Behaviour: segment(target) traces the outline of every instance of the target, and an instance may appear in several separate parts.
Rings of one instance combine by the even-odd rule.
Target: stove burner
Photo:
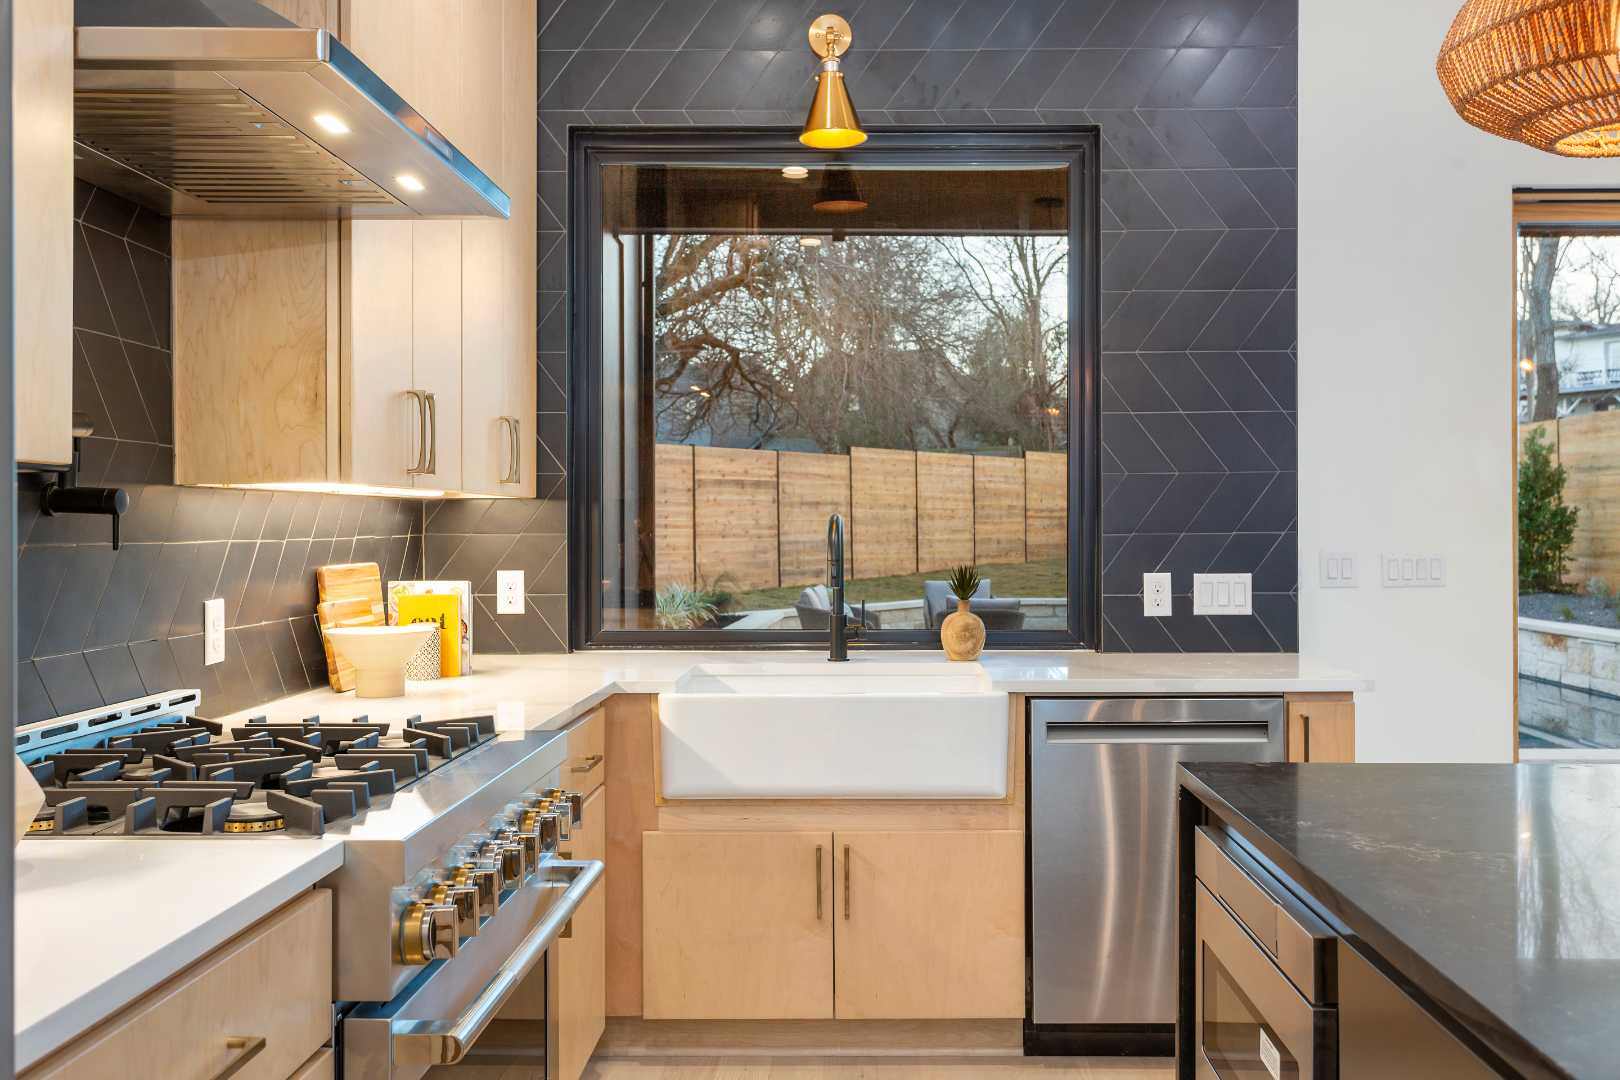
[[[258,833],[282,831],[286,829],[286,821],[284,817],[266,806],[262,807],[254,804],[234,804],[222,827],[224,833]]]

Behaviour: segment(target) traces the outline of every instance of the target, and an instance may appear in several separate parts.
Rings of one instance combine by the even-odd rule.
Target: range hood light
[[[421,180],[411,174],[400,174],[394,178],[399,186],[408,191],[414,193],[419,193],[425,190],[424,186]]]
[[[329,113],[320,113],[313,117],[314,122],[327,132],[334,135],[347,135],[350,131],[349,126],[342,120],[336,116]]]

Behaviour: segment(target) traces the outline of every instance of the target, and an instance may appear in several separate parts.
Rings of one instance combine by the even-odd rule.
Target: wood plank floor
[[[596,1058],[585,1071],[582,1080],[1171,1080],[1174,1069],[1165,1059],[994,1058],[907,1058],[903,1059],[684,1057],[646,1058]],[[462,1066],[430,1072],[430,1078],[452,1077],[456,1080],[544,1080],[539,1070],[521,1066]]]

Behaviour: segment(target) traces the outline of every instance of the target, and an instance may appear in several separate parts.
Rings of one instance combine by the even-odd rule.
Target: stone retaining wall
[[[1620,630],[1544,620],[1520,618],[1518,622],[1518,671],[1521,676],[1620,698]]]

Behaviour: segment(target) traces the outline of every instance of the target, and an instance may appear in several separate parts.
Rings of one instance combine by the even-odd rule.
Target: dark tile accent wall
[[[420,574],[423,506],[408,500],[173,487],[172,386],[169,222],[104,190],[76,185],[76,256],[74,262],[74,407],[89,416],[97,434],[85,441],[81,484],[124,486],[131,496],[120,551],[113,552],[107,519],[38,514],[40,476],[25,473],[18,486],[18,720],[23,723],[179,687],[200,687],[207,714],[222,714],[325,683],[325,660],[314,619],[314,568],[328,562],[377,560],[386,578]],[[223,596],[227,618],[225,662],[203,666],[202,602]]]
[[[540,14],[540,422],[542,486],[555,500],[565,497],[567,129],[572,124],[801,124],[816,66],[803,35],[811,17],[830,8],[851,20],[856,45],[845,66],[849,87],[867,125],[1100,124],[1103,134],[1104,648],[1151,651],[1294,650],[1297,646],[1296,316],[1297,0],[580,0],[542,0]],[[1255,617],[1192,617],[1191,574],[1202,570],[1252,573]],[[1171,571],[1179,614],[1168,620],[1141,615],[1141,573]],[[429,528],[430,534],[456,525],[487,554],[523,533],[493,533],[494,521],[467,526],[459,514]]]

